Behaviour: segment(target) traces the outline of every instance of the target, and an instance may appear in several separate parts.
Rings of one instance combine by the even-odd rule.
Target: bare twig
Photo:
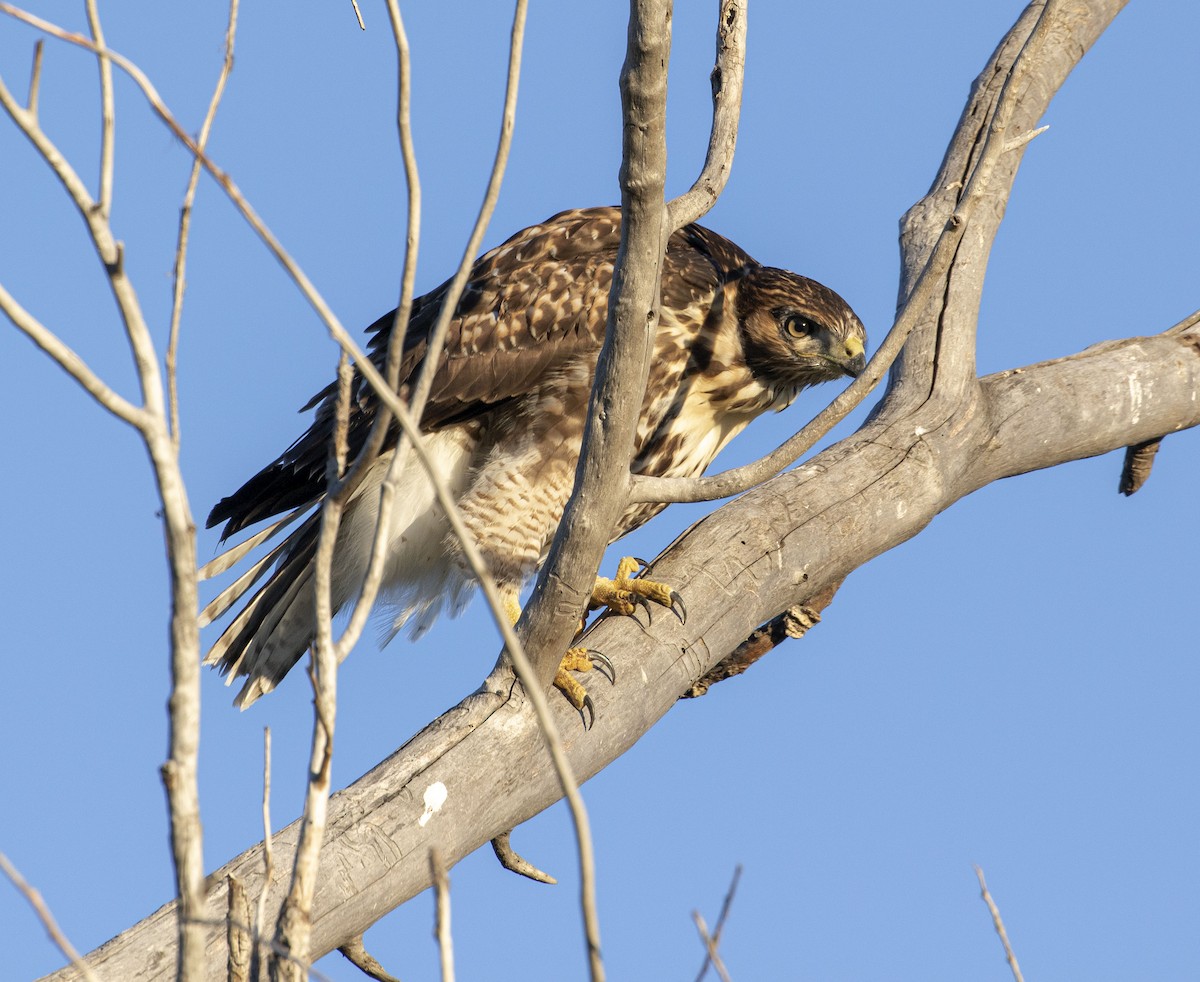
[[[161,771],[169,803],[172,845],[178,895],[177,922],[178,937],[177,974],[182,982],[199,979],[204,971],[205,933],[201,924],[205,894],[197,767],[199,739],[199,638],[194,526],[174,442],[169,431],[163,382],[156,349],[137,295],[125,271],[123,249],[113,235],[109,222],[112,165],[111,138],[113,123],[109,61],[116,58],[103,45],[93,3],[89,2],[89,19],[97,42],[75,35],[81,45],[96,53],[100,60],[103,113],[100,201],[94,201],[76,172],[41,129],[36,116],[19,106],[0,82],[0,102],[59,179],[85,223],[109,282],[131,351],[144,404],[136,409],[114,393],[72,352],[0,289],[0,305],[19,327],[75,378],[96,400],[137,429],[150,456],[159,493],[168,556],[171,599],[171,689],[169,698],[170,754]],[[4,3],[0,10],[28,21],[31,16]]]
[[[673,231],[699,219],[710,210],[725,187],[731,168],[737,141],[744,76],[747,23],[747,0],[721,0],[716,37],[716,62],[711,74],[713,120],[705,163],[691,189],[667,204],[668,224]]]
[[[34,56],[31,71],[27,109],[33,119],[37,121],[41,73],[44,44],[43,39],[39,39],[35,42],[34,51]]]
[[[276,924],[275,945],[289,953],[289,960],[272,957],[272,976],[302,982],[310,959],[312,907],[318,880],[320,852],[324,837],[331,784],[331,767],[336,718],[338,657],[332,634],[331,577],[337,534],[349,490],[340,483],[345,470],[353,372],[347,353],[339,352],[334,432],[328,455],[326,485],[335,490],[324,499],[314,562],[315,570],[316,637],[312,645],[310,677],[314,695],[314,712],[309,769],[302,823],[293,861],[291,885]]]
[[[145,411],[129,402],[110,388],[83,360],[74,350],[64,343],[29,312],[0,283],[0,309],[13,323],[26,336],[72,378],[103,408],[121,420],[139,428],[145,420]],[[0,81],[0,103],[4,102],[7,91]]]
[[[711,963],[723,982],[732,982],[719,953],[716,939],[709,934],[704,918],[698,911],[694,911],[692,917],[706,950],[707,960]]]
[[[1200,309],[1190,314],[1162,333],[1170,335],[1185,333],[1200,322]]]
[[[378,961],[365,948],[363,937],[359,935],[336,949],[361,971],[376,982],[401,982],[398,978],[387,972]]]
[[[1028,131],[1025,133],[1005,143],[1003,148],[1004,152],[1010,152],[1023,147],[1039,136],[1050,128],[1048,124]]]
[[[991,914],[996,932],[1001,941],[1015,982],[1023,982],[1023,978],[1014,952],[1009,941],[999,910],[992,898],[986,884],[983,871],[977,864],[974,868],[981,890],[981,896]]]
[[[255,948],[255,959],[260,966],[265,963],[262,956],[263,940],[265,936],[266,902],[272,884],[274,873],[272,847],[272,836],[270,812],[271,768],[271,731],[268,725],[264,730],[263,788],[261,808],[264,834],[262,859],[263,865],[263,882],[256,904],[253,933],[258,942]]]
[[[365,26],[357,0],[351,0],[352,5],[360,30],[365,31]]]
[[[186,287],[186,262],[192,210],[202,166],[197,158],[193,163],[180,212],[180,219],[173,275],[173,288],[168,345],[165,359],[171,434],[177,448],[180,440],[180,427],[177,382],[177,353],[184,294]],[[239,0],[231,0],[225,39],[225,53],[221,70],[197,139],[197,146],[203,151],[207,145],[214,119],[232,69]],[[107,58],[103,58],[102,65],[109,65]],[[102,40],[97,36],[97,42],[103,44]]]
[[[409,412],[414,420],[420,420],[436,373],[447,332],[495,206],[511,146],[517,99],[528,0],[517,0],[511,34],[505,98],[498,144],[482,203],[469,239],[427,342],[423,368],[409,396]],[[387,533],[396,485],[408,462],[409,444],[402,438],[395,449],[380,495],[379,513],[370,559],[358,602],[339,642],[338,653],[343,660],[358,639],[370,615],[382,578],[387,555]],[[419,209],[414,213],[411,191],[415,186],[408,107],[410,87],[407,41],[396,0],[389,0],[389,11],[399,55],[401,83],[398,125],[410,190],[410,245],[405,254],[415,263],[415,222],[419,222]],[[398,371],[411,300],[413,267],[406,263],[401,302],[390,339],[387,366],[389,387],[394,391],[398,383]],[[390,423],[390,414],[384,413],[375,423],[368,443],[355,465],[356,477],[363,473],[379,450]],[[504,611],[493,610],[493,617],[506,618]]]
[[[450,910],[449,879],[439,852],[436,848],[431,848],[429,855],[430,868],[436,896],[435,917],[435,935],[438,943],[440,967],[442,982],[454,982],[454,965],[450,921],[451,914]]]
[[[511,845],[511,830],[491,839],[491,845],[498,860],[506,869],[535,881],[551,885],[556,884],[557,879],[534,866],[515,851]]]
[[[706,955],[705,960],[696,978],[696,982],[702,982],[707,972],[708,966],[713,963],[712,955],[719,945],[724,926],[730,910],[742,872],[743,868],[739,863],[735,868],[731,882],[724,898],[715,928],[710,939],[706,939]],[[697,927],[704,925],[702,919]],[[699,917],[699,913],[694,913],[694,917]]]
[[[99,68],[102,118],[101,123],[100,189],[99,206],[106,220],[111,214],[114,170],[115,118],[111,62],[105,50],[106,46],[97,8],[96,0],[86,0],[86,9],[90,32],[96,45]]]
[[[99,982],[99,978],[70,942],[62,931],[39,891],[25,880],[5,854],[0,853],[0,869],[27,901],[53,942],[72,965],[88,982]]]

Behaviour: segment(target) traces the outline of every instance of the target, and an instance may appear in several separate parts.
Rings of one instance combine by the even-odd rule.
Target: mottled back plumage
[[[512,599],[543,559],[572,487],[598,351],[603,341],[620,227],[619,208],[570,210],[524,230],[477,260],[453,317],[420,426],[497,581]],[[751,419],[769,409],[783,409],[803,387],[862,370],[865,333],[860,321],[837,293],[796,274],[760,265],[734,243],[700,226],[691,224],[672,236],[664,260],[658,333],[631,466],[634,472],[666,476],[696,476]],[[243,707],[274,686],[309,647],[314,631],[312,569],[317,523],[312,515],[280,545],[273,574],[226,629],[205,660],[233,676],[250,676],[237,700]],[[393,608],[393,633],[411,619],[420,634],[445,605],[455,613],[467,599],[473,582],[415,461],[403,475],[392,520],[382,602]],[[319,392],[303,409],[316,409],[313,425],[279,457],[211,511],[208,527],[225,522],[222,538],[281,513],[318,504],[325,492],[326,464],[334,420],[335,386]],[[384,450],[348,503],[333,560],[333,603],[338,608],[354,601],[365,573],[381,482],[397,436],[394,422]],[[426,358],[428,339],[449,283],[414,301],[399,374],[401,395],[406,397]],[[356,372],[349,425],[350,457],[363,447],[380,406],[375,394]],[[368,353],[384,369],[394,312],[373,323]],[[231,607],[267,568],[267,562],[206,609],[206,622]],[[627,511],[613,538],[640,525],[663,507],[643,504]]]

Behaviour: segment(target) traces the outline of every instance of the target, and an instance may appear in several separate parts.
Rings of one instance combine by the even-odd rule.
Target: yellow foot
[[[554,685],[580,713],[584,717],[585,728],[590,728],[595,719],[595,710],[591,699],[583,685],[569,673],[574,672],[585,672],[595,669],[608,678],[610,682],[615,682],[615,670],[610,660],[601,653],[587,648],[577,647],[568,650],[563,658],[554,680]]]
[[[602,607],[618,614],[631,615],[639,604],[646,609],[648,618],[650,614],[650,601],[668,608],[684,623],[686,619],[686,611],[681,596],[667,584],[656,581],[636,578],[630,575],[649,564],[634,557],[625,557],[620,561],[615,578],[597,577],[589,606],[590,611]]]

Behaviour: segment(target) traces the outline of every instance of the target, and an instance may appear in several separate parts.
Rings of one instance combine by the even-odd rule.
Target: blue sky
[[[818,629],[702,699],[683,703],[584,790],[596,832],[603,947],[611,978],[689,978],[702,961],[690,911],[714,919],[736,863],[746,868],[721,949],[735,979],[1005,979],[1009,976],[971,869],[983,865],[1028,978],[1191,979],[1200,974],[1196,779],[1200,734],[1194,616],[1196,434],[1167,440],[1149,484],[1129,501],[1116,494],[1119,453],[989,486],[948,510],[917,538],[852,574]],[[159,766],[166,752],[166,576],[150,470],[135,435],[102,413],[12,329],[0,329],[1,404],[8,477],[0,491],[4,612],[0,847],[42,892],[76,945],[86,952],[158,907],[172,892]],[[878,345],[896,304],[897,218],[927,190],[972,81],[1022,4],[913,4],[762,4],[752,8],[743,125],[730,187],[706,221],[766,263],[794,268],[833,286],[854,305]],[[1105,339],[1160,331],[1197,307],[1200,201],[1195,192],[1198,7],[1133,3],[1067,81],[1044,120],[1052,127],[1029,147],[992,258],[980,321],[979,369],[986,373],[1068,354]],[[394,121],[394,58],[383,8],[367,3],[360,33],[348,3],[245,6],[235,69],[210,148],[349,325],[368,325],[397,298],[405,216]],[[314,316],[210,182],[198,197],[181,356],[184,468],[196,517],[286,446],[306,424],[294,411],[331,376],[337,355]],[[486,244],[565,207],[616,201],[624,11],[618,4],[533,4],[512,159]],[[414,63],[414,126],[426,207],[417,288],[430,289],[453,269],[479,203],[498,128],[510,12],[500,4],[407,4]],[[59,187],[11,125],[0,122],[0,281],[126,395],[137,389],[103,276]],[[504,873],[485,849],[451,871],[459,978],[552,980],[584,976],[570,821],[558,805],[516,832],[517,848],[561,879],[550,889]],[[342,671],[335,783],[345,786],[479,683],[499,646],[478,605],[417,643],[361,644]],[[202,805],[210,870],[258,840],[262,726],[275,734],[273,813],[278,828],[298,814],[311,720],[302,677],[242,714],[212,673],[203,685]],[[115,226],[157,338],[165,345],[175,224],[189,159],[120,78]],[[109,44],[139,62],[188,129],[197,129],[220,63],[225,13],[215,4],[126,3],[104,11]],[[679,4],[671,73],[668,194],[685,189],[702,161],[708,126],[712,4]],[[41,99],[44,125],[93,186],[98,129],[92,59],[48,42]],[[402,978],[433,976],[432,901],[422,895],[369,931],[367,946]],[[33,978],[62,962],[16,892],[0,884],[1,978]],[[826,389],[748,430],[722,461],[738,463],[773,447],[833,395]],[[652,555],[710,506],[674,506],[617,550]],[[34,32],[0,22],[0,71],[12,89],[25,91]],[[82,11],[40,2],[31,8],[82,30]],[[319,967],[336,980],[361,977],[335,955]],[[200,557],[213,555],[216,535],[201,533]]]

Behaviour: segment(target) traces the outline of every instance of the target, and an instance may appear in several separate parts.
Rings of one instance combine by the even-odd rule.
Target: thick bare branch
[[[605,343],[600,354],[574,490],[519,626],[527,648],[535,653],[538,678],[544,686],[549,685],[591,593],[599,561],[626,501],[635,428],[648,374],[651,339],[657,324],[662,257],[667,239],[663,198],[666,160],[665,123],[667,67],[670,53],[670,3],[665,0],[632,0],[626,54],[620,82],[623,111],[623,149],[621,175],[622,230],[610,295]]]
[[[691,599],[686,627],[672,618],[658,618],[649,628],[622,618],[604,618],[588,636],[590,646],[619,652],[640,670],[594,692],[598,725],[586,733],[567,724],[574,712],[561,701],[553,706],[575,774],[590,777],[635,743],[686,691],[761,624],[794,603],[804,602],[852,570],[916,534],[953,502],[992,480],[1124,447],[1159,433],[1200,425],[1200,339],[1197,332],[1133,339],[1124,345],[982,379],[983,394],[971,411],[947,420],[934,411],[899,423],[872,423],[859,434],[729,504],[692,527],[656,562],[655,571]],[[429,886],[426,850],[437,844],[449,866],[498,834],[537,814],[561,795],[558,779],[548,770],[528,766],[541,753],[542,739],[523,690],[498,672],[480,690],[432,724],[377,768],[332,798],[313,924],[313,957],[361,933],[383,913]],[[89,956],[96,968],[115,977],[168,978],[146,967],[165,963],[174,944],[172,904]],[[219,871],[219,880],[232,871],[253,890],[262,888],[261,847],[254,848]],[[275,835],[272,849],[286,861],[296,844],[296,824]],[[438,784],[449,793],[437,811],[425,805],[427,793]],[[224,916],[223,887],[209,899],[214,918]],[[379,858],[369,869],[351,859],[366,849]],[[268,911],[279,908],[281,889],[269,886]],[[225,953],[216,941],[209,956],[223,967]],[[1130,394],[1131,377],[1141,393],[1135,409]],[[1103,406],[1104,412],[1082,413],[1079,406]],[[519,770],[525,776],[515,787],[509,776]],[[77,977],[64,969],[54,982]]]

